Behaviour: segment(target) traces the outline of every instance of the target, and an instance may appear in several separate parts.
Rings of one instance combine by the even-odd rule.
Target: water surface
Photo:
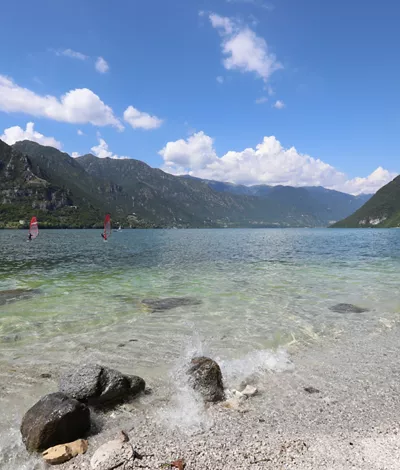
[[[0,427],[16,426],[27,404],[31,404],[30,394],[49,391],[49,384],[37,378],[40,372],[89,361],[96,361],[141,375],[151,383],[164,380],[180,358],[191,350],[199,350],[236,365],[244,357],[263,362],[263,351],[293,342],[312,347],[313,342],[339,335],[343,332],[359,334],[382,323],[397,320],[400,309],[400,230],[256,229],[218,230],[126,230],[113,234],[107,243],[102,242],[99,231],[42,230],[37,240],[28,244],[23,231],[0,231],[0,289],[36,289],[34,297],[0,305]],[[200,304],[153,312],[141,302],[147,298],[156,299],[189,296]],[[342,302],[355,304],[370,310],[361,314],[339,314],[328,309],[333,305]]]

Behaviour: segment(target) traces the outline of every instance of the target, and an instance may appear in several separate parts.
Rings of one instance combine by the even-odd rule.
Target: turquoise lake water
[[[220,230],[125,230],[114,234],[106,244],[102,241],[99,230],[42,230],[35,241],[27,243],[25,231],[0,231],[0,290],[33,289],[32,297],[0,304],[0,404],[1,426],[16,426],[29,400],[29,393],[48,392],[46,383],[37,383],[37,373],[70,364],[97,361],[127,372],[135,372],[150,381],[162,381],[181,357],[192,351],[207,353],[223,361],[238,361],[247,357],[246,367],[251,366],[252,358],[263,361],[262,351],[295,342],[310,348],[314,342],[346,333],[362,334],[363,330],[399,320],[400,314],[400,230],[262,229]],[[142,303],[143,299],[163,299],[172,297],[190,297],[198,304],[154,312]],[[369,309],[368,313],[334,313],[328,308],[339,303],[349,303]]]
[[[98,231],[76,231],[66,230],[42,231],[37,240],[28,244],[22,231],[0,231],[0,290],[33,288],[37,292],[34,296],[0,306],[0,361],[14,360],[29,363],[33,360],[52,361],[55,353],[59,360],[70,360],[77,348],[82,347],[96,355],[115,354],[117,345],[137,338],[137,344],[132,344],[139,367],[146,368],[161,359],[165,362],[173,358],[181,344],[195,335],[222,354],[237,354],[285,342],[292,336],[305,339],[315,334],[327,334],[331,331],[357,328],[368,322],[400,312],[400,230],[280,230],[155,230],[143,231],[127,230],[114,234],[107,244],[103,242]],[[170,297],[192,297],[201,304],[152,313],[141,301],[147,298],[156,299]],[[331,312],[328,307],[341,302],[351,303],[370,309],[368,313],[347,315]]]

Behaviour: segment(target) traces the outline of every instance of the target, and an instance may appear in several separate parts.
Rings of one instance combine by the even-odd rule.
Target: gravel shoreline
[[[259,393],[245,401],[240,411],[229,409],[219,404],[205,406],[189,389],[181,384],[182,375],[173,375],[169,386],[153,383],[147,384],[154,389],[152,393],[105,414],[95,413],[93,417],[99,432],[90,437],[88,453],[56,467],[62,470],[90,470],[90,458],[100,445],[117,437],[123,429],[129,436],[132,446],[143,457],[117,469],[160,469],[165,464],[181,458],[186,462],[186,470],[265,469],[393,470],[400,469],[400,324],[394,323],[356,335],[342,334],[339,338],[317,342],[307,349],[296,343],[289,348],[289,361],[283,353],[278,369],[254,372],[248,359],[240,367],[239,372],[226,369],[226,386],[238,388],[243,379],[257,387]],[[15,446],[15,464],[12,456],[0,461],[8,462],[7,470],[36,470],[48,468],[41,459],[30,456],[23,450],[17,430],[13,430]]]
[[[385,331],[358,338],[343,338],[327,346],[322,344],[309,350],[297,352],[294,356],[295,369],[287,372],[270,373],[256,384],[260,393],[246,401],[241,411],[227,409],[219,405],[212,405],[201,411],[202,418],[196,415],[198,429],[187,428],[188,421],[183,420],[180,430],[176,417],[169,423],[166,419],[170,405],[158,397],[156,392],[140,408],[134,404],[121,407],[105,419],[98,417],[105,425],[101,433],[91,438],[88,453],[60,467],[64,470],[90,469],[90,456],[102,443],[115,438],[121,429],[128,432],[133,448],[144,457],[123,468],[159,469],[164,464],[180,458],[185,460],[187,470],[211,469],[215,470],[236,469],[314,469],[345,470],[350,469],[391,470],[400,469],[400,365],[399,325]],[[184,410],[191,405],[181,403]],[[200,432],[202,426],[208,428]]]

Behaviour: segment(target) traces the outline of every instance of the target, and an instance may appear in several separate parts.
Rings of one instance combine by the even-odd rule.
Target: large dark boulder
[[[225,397],[221,370],[218,364],[210,358],[204,357],[196,357],[192,359],[188,373],[189,373],[189,382],[194,389],[200,393],[205,401],[210,402],[224,401]]]
[[[42,451],[59,444],[69,443],[85,436],[90,428],[90,412],[88,406],[61,393],[53,393],[43,397],[31,408],[24,415],[20,429],[23,441],[28,451]]]
[[[98,365],[84,365],[63,375],[60,380],[59,390],[70,397],[93,406],[97,407],[127,400],[132,398],[145,390],[145,381],[141,378],[137,376],[127,376],[116,370]]]

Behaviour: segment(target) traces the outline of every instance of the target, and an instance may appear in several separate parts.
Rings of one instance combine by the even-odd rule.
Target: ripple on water
[[[396,320],[400,312],[398,275],[400,266],[400,231],[302,230],[224,230],[124,231],[107,244],[100,243],[98,231],[56,231],[42,231],[35,243],[25,244],[25,234],[18,231],[0,231],[0,289],[39,289],[41,294],[0,305],[0,428],[16,430],[21,415],[34,399],[55,387],[55,383],[38,379],[39,373],[52,372],[55,376],[67,364],[94,361],[145,377],[149,382],[171,384],[171,372],[188,357],[187,351],[201,350],[220,360],[227,383],[233,384],[250,376],[259,376],[280,365],[290,368],[290,361],[278,347],[290,343],[310,345],[343,332],[359,334],[372,325],[382,326]],[[143,299],[166,299],[187,298],[198,300],[198,304],[179,305],[169,309],[143,308]],[[343,315],[328,308],[339,303],[355,304],[370,311]],[[185,401],[197,411],[189,421],[201,427],[201,410],[195,408],[189,395]],[[0,441],[7,456],[11,443],[2,434]]]

